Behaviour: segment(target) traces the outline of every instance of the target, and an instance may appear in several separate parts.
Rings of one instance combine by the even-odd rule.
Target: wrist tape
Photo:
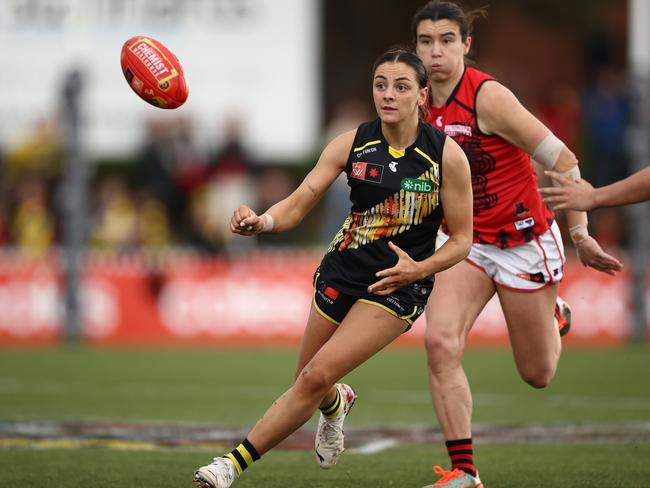
[[[262,217],[264,217],[265,221],[262,229],[261,232],[270,232],[272,231],[274,226],[274,222],[273,218],[269,213],[265,213]]]

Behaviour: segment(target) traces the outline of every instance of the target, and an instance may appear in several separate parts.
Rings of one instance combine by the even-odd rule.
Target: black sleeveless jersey
[[[380,119],[359,125],[345,169],[350,188],[351,212],[334,238],[320,266],[320,273],[324,279],[342,292],[353,295],[367,294],[367,286],[378,281],[374,273],[395,265],[399,259],[387,245],[390,240],[418,262],[434,254],[436,234],[442,218],[442,208],[440,204],[440,188],[442,173],[442,155],[446,134],[421,121],[417,140],[404,151],[396,151],[388,145],[382,133]],[[416,305],[425,303],[433,284],[433,276],[404,287],[393,293],[394,298],[409,301]]]

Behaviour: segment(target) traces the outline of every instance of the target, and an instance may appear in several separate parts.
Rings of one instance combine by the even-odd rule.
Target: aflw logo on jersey
[[[456,124],[452,124],[450,125],[446,125],[444,129],[445,134],[451,137],[462,135],[470,137],[472,136],[472,127],[464,125]]]
[[[352,165],[352,170],[349,177],[365,181],[369,181],[377,183],[381,183],[383,175],[384,166],[376,164],[363,162],[354,162]]]

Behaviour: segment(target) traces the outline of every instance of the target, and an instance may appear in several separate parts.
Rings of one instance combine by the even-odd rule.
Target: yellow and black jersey
[[[442,218],[442,208],[440,204],[440,189],[442,174],[442,153],[446,135],[429,124],[421,122],[417,139],[411,146],[400,152],[389,146],[382,133],[380,119],[359,125],[345,170],[350,188],[351,212],[334,238],[320,266],[320,272],[323,278],[341,291],[353,295],[364,295],[368,286],[378,280],[374,275],[377,271],[394,266],[397,262],[397,255],[387,246],[390,240],[418,262],[434,253],[436,234]],[[397,290],[393,295],[397,299],[403,299],[415,304],[425,303],[433,285],[433,276]]]

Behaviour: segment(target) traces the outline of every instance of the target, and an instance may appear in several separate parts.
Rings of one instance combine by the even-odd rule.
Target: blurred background
[[[0,93],[0,296],[0,346],[55,344],[67,341],[97,344],[232,344],[258,342],[297,343],[311,302],[311,274],[349,209],[345,180],[338,180],[320,204],[296,230],[283,234],[238,239],[227,230],[231,212],[242,202],[261,212],[290,193],[308,171],[327,141],[375,115],[371,102],[370,71],[375,58],[392,45],[411,45],[410,19],[423,0],[68,0],[3,0],[0,4]],[[632,4],[624,0],[491,0],[488,20],[477,23],[471,57],[480,68],[494,75],[580,157],[582,175],[596,186],[607,185],[646,165],[648,130],[638,109],[646,102],[644,78],[633,63]],[[647,309],[647,205],[591,211],[590,230],[602,246],[628,263],[626,271],[613,278],[580,267],[569,239],[564,240],[570,262],[561,294],[573,305],[575,325],[568,344],[618,344],[634,341],[645,342],[650,318]],[[120,72],[119,53],[124,40],[143,33],[164,42],[182,62],[191,88],[188,102],[171,112],[147,105],[131,91]],[[491,303],[471,337],[474,343],[507,344],[507,335],[498,304]],[[401,341],[421,344],[421,322]],[[467,7],[483,6],[485,2],[465,1]]]

